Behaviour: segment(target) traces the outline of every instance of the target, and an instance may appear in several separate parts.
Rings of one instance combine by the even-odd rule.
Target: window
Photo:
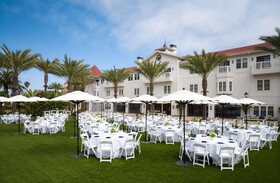
[[[270,61],[270,55],[265,55],[263,56],[258,56],[256,59],[257,63],[258,62]]]
[[[104,82],[104,79],[102,77],[101,79],[101,84],[105,83]]]
[[[259,106],[254,106],[253,110],[254,108],[254,114],[255,116],[259,116]]]
[[[232,82],[230,80],[229,85],[229,91],[232,91]]]
[[[226,91],[226,82],[223,82],[223,91]]]
[[[197,84],[194,84],[190,85],[190,91],[193,92],[197,93],[198,91],[198,85]]]
[[[123,93],[123,89],[119,89],[119,96],[123,96],[124,94]]]
[[[260,115],[262,116],[266,116],[266,106],[261,106],[261,111]]]
[[[239,69],[241,68],[241,59],[237,59],[236,62],[236,68]]]
[[[220,64],[218,65],[221,66],[230,66],[230,61],[226,61]]]
[[[272,111],[274,111],[274,107],[272,106],[268,106],[268,116],[269,114],[272,118],[274,116],[274,112]]]
[[[106,90],[106,96],[110,96],[110,90]]]
[[[171,68],[168,68],[164,71],[167,72],[171,72]]]
[[[170,85],[168,86],[164,86],[164,93],[166,94],[167,93],[171,93],[171,86]]]
[[[219,82],[219,89],[220,93],[222,91],[227,91],[226,88],[226,82]]]
[[[133,74],[132,74],[128,77],[128,81],[132,81],[133,79]]]
[[[134,90],[134,94],[135,96],[139,96],[139,91],[140,89],[139,88],[135,88]]]
[[[96,86],[99,86],[99,80],[96,80]]]
[[[264,90],[270,90],[270,80],[264,80]]]
[[[150,94],[150,87],[147,87],[147,94]]]
[[[137,74],[134,74],[134,80],[139,80],[140,76],[138,72]]]
[[[248,63],[247,58],[243,58],[242,61],[242,66],[243,68],[247,68],[248,67]]]
[[[270,80],[257,80],[257,90],[270,90]]]
[[[257,90],[263,90],[263,80],[257,80]]]
[[[243,68],[247,68],[248,66],[248,59],[247,58],[243,58],[241,59],[236,59],[236,68],[238,69]]]

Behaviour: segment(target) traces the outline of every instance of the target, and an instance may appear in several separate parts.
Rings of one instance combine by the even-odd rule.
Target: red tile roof
[[[223,53],[227,55],[230,55],[240,53],[244,53],[252,51],[255,51],[256,48],[262,46],[267,47],[271,47],[271,44],[267,43],[262,43],[260,44],[251,45],[247,46],[241,47],[230,49],[219,51],[216,52],[219,53]]]
[[[97,77],[101,75],[101,72],[95,64],[91,69],[91,72],[94,77]]]
[[[133,67],[128,67],[124,69],[127,71],[132,71],[136,68],[138,67],[136,66],[131,66]]]

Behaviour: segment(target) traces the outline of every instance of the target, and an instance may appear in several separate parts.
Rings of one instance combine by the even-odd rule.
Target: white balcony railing
[[[218,72],[220,73],[218,74],[231,73],[231,67],[229,66],[219,66]]]
[[[276,73],[280,73],[280,60],[277,60],[273,61],[269,61],[257,62],[252,65],[252,73],[255,74],[263,74]]]

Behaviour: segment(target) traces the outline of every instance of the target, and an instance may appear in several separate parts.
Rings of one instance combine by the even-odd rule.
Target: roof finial
[[[164,39],[164,43],[163,47],[166,47],[166,36]]]

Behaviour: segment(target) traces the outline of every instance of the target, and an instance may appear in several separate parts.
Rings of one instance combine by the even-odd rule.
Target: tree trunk
[[[154,93],[154,85],[153,81],[150,80],[150,86],[149,84],[150,88],[150,95],[153,96],[154,95],[153,91]]]
[[[48,73],[45,73],[44,78],[44,88],[45,92],[47,92],[48,84]]]
[[[203,95],[206,96],[207,96],[207,79],[205,78],[204,77],[202,81]],[[206,120],[207,119],[206,114],[206,105],[205,104],[201,105],[203,106],[203,112],[202,110],[203,114],[203,120]]]
[[[16,75],[14,75],[12,81],[12,96],[16,96],[18,91],[18,76]],[[12,112],[15,113],[16,111],[16,104],[14,101],[12,104]]]
[[[7,99],[9,96],[9,89],[8,84],[4,84],[4,95]]]
[[[114,85],[114,98],[117,98],[117,95],[118,85]]]

